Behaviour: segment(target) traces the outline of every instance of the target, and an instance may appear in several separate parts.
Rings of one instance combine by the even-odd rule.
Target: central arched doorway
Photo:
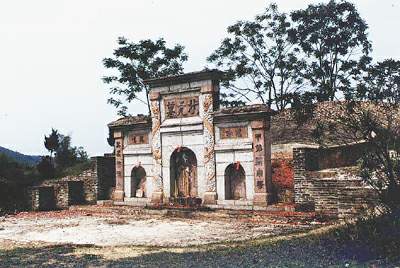
[[[171,197],[177,198],[182,197],[184,198],[197,197],[197,160],[195,155],[193,151],[188,148],[184,147],[180,147],[175,150],[172,154],[170,160],[170,181]]]
[[[240,164],[241,163],[233,163],[235,164],[231,164],[226,168],[225,173],[225,199],[228,200],[242,200],[246,199],[246,181],[245,172],[243,168]]]
[[[143,167],[139,166],[138,167],[134,167],[132,170],[131,177],[131,197],[143,198],[146,197],[146,173]]]

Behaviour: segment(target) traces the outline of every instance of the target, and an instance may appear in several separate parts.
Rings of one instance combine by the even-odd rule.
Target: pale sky
[[[106,141],[108,133],[106,124],[118,118],[115,109],[105,102],[108,96],[107,88],[100,79],[106,72],[102,65],[102,58],[111,56],[118,36],[123,36],[135,41],[142,39],[164,37],[170,45],[177,43],[184,45],[189,56],[189,60],[185,65],[185,71],[200,71],[206,64],[206,59],[218,46],[226,34],[226,28],[238,20],[251,19],[273,1],[256,0],[105,0],[0,0],[0,145],[27,154],[47,154],[43,144],[43,137],[53,127],[66,134],[70,134],[74,145],[84,146],[91,156],[100,155],[111,150]],[[388,58],[400,59],[400,0],[353,0],[359,11],[370,27],[369,31],[374,50],[372,55],[376,61]],[[288,12],[320,1],[292,0],[275,0],[281,11]],[[130,108],[131,113],[146,113],[145,107],[133,103]]]

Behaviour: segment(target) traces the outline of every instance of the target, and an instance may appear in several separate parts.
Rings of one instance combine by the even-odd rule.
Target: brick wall
[[[368,148],[368,144],[364,143],[360,143],[356,144],[347,145],[339,146],[334,146],[327,148],[308,148],[305,150],[306,158],[306,170],[319,170],[333,168],[337,168],[351,166],[356,166],[357,162],[365,152]]]
[[[338,158],[333,157],[330,162],[329,151],[323,153],[327,153],[327,159],[319,159],[315,158],[316,152],[322,152],[322,151],[309,148],[297,148],[293,150],[295,203],[298,210],[314,210],[319,214],[340,219],[353,217],[362,213],[376,205],[377,197],[373,190],[362,182],[361,178],[357,176],[357,168],[353,166],[347,167],[337,167],[339,163],[350,164],[342,159],[337,162],[333,161]],[[331,163],[327,166],[333,166],[333,168],[315,170],[316,165],[313,161],[321,161],[325,163]],[[322,164],[316,167],[326,167],[328,164]]]

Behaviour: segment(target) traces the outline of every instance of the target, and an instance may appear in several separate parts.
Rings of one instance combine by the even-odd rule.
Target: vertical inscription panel
[[[118,131],[116,131],[113,133],[115,141],[114,145],[115,147],[115,165],[116,175],[115,190],[113,198],[115,200],[122,201],[124,197],[124,173],[123,152],[123,137],[124,139],[122,132]]]
[[[255,193],[265,193],[267,189],[266,188],[266,165],[265,136],[265,132],[262,124],[261,124],[253,128],[253,149],[254,165],[255,187]]]
[[[184,97],[168,98],[164,99],[164,103],[165,117],[167,119],[176,118],[180,118],[198,116],[199,114],[199,99],[198,95],[193,97]]]

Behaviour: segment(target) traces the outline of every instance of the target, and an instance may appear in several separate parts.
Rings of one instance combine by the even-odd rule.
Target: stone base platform
[[[279,212],[294,212],[295,210],[294,205],[288,204],[277,204],[266,206],[259,206],[255,204],[251,201],[243,200],[229,200],[217,201],[217,204],[213,205],[187,206],[179,204],[175,204],[155,205],[151,203],[151,198],[125,198],[123,202],[109,200],[96,202],[98,205],[109,206],[115,205],[118,206],[129,206],[141,208],[152,209],[169,209],[201,211],[231,210],[240,211],[256,211]]]
[[[123,217],[127,215],[142,218],[165,218],[163,217],[190,219],[216,220],[221,221],[244,220],[246,221],[255,219],[258,221],[291,222],[312,222],[317,220],[316,214],[313,212],[297,212],[290,208],[294,206],[280,204],[268,206],[262,210],[257,207],[253,207],[252,210],[228,209],[220,208],[213,209],[208,207],[192,208],[154,207],[141,207],[123,204],[116,204],[112,205],[103,205],[74,207],[69,209],[75,210],[79,209],[87,211],[92,211],[93,215],[94,215],[100,211],[105,211],[112,214],[117,214]]]

